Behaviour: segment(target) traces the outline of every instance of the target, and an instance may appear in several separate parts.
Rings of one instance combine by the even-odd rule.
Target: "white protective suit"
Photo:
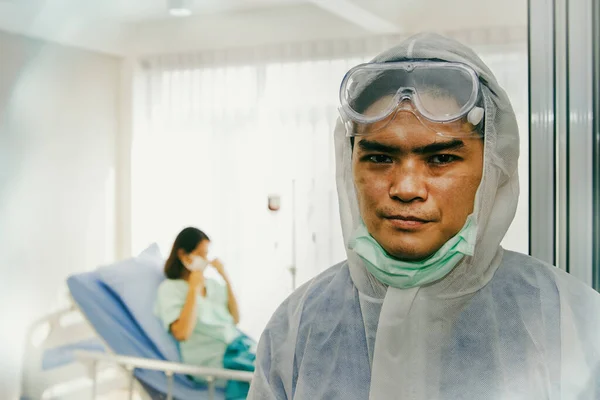
[[[515,214],[519,191],[517,168],[519,141],[516,119],[508,98],[490,71],[473,51],[451,40],[432,34],[421,34],[413,37],[375,58],[374,62],[395,61],[410,59],[434,59],[468,64],[478,73],[484,98],[485,116],[484,174],[477,193],[474,212],[477,218],[478,230],[474,256],[463,259],[445,278],[431,285],[402,290],[380,284],[364,267],[360,258],[347,248],[348,260],[325,271],[292,294],[274,314],[260,340],[255,373],[249,399],[469,399],[600,399],[600,295],[561,270],[525,255],[504,250],[499,246]],[[351,145],[339,121],[335,132],[338,191],[343,232],[346,245],[360,218],[351,169]]]

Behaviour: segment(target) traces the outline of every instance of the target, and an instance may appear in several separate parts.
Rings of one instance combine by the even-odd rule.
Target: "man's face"
[[[461,139],[440,136],[425,126],[410,112],[401,111],[385,127],[365,136],[357,136],[354,145],[352,161],[354,181],[361,215],[369,232],[390,255],[403,260],[420,260],[428,257],[462,229],[468,215],[472,213],[476,192],[482,177],[483,165],[483,140],[472,134],[467,134]]]

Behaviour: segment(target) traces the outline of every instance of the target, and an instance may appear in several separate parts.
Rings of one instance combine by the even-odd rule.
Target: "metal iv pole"
[[[292,263],[289,269],[292,276],[292,291],[296,291],[296,276],[297,272],[296,259],[296,207],[295,184],[295,179],[292,179]]]

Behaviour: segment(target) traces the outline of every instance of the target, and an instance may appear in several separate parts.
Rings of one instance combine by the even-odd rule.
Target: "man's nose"
[[[428,192],[427,189],[425,171],[418,164],[418,160],[405,160],[400,164],[395,172],[394,181],[391,186],[389,194],[391,198],[407,203],[417,200],[422,201],[426,201]]]

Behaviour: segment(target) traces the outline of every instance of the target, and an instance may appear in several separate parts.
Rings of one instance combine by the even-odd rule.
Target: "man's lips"
[[[415,215],[407,214],[393,214],[391,215],[385,215],[384,217],[393,228],[400,230],[409,231],[413,231],[417,230],[421,228],[430,222],[433,222],[429,219],[426,219]]]
[[[424,223],[426,222],[430,222],[430,220],[429,220],[415,216],[409,215],[388,215],[384,216],[386,219],[403,221],[420,222]]]

